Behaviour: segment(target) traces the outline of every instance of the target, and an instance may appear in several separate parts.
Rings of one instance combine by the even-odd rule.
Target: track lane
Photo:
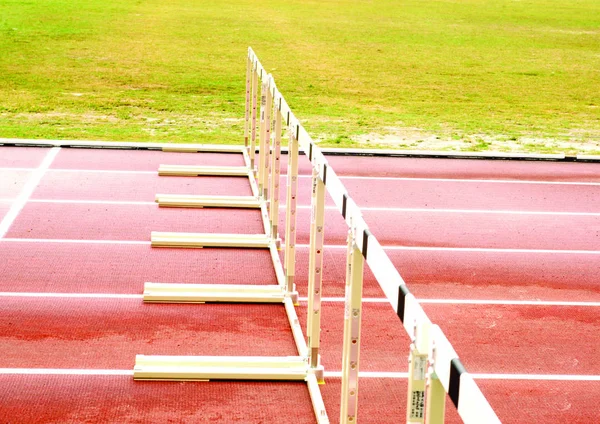
[[[277,281],[269,252],[261,249],[182,249],[168,248],[154,249],[147,245],[108,245],[89,244],[83,245],[63,243],[0,243],[0,292],[94,293],[142,294],[144,282],[181,283],[273,284]],[[237,268],[230,267],[231,263],[237,263]],[[237,269],[245,269],[241,274]]]
[[[220,153],[202,153],[196,154],[147,150],[103,149],[63,149],[51,168],[57,169],[116,170],[157,171],[160,164],[175,165],[187,165],[234,166],[241,166],[245,165],[242,154]]]
[[[230,195],[251,196],[252,192],[247,178],[223,177],[160,177],[156,174],[132,174],[125,176],[118,174],[90,172],[72,172],[68,173],[50,170],[44,177],[33,194],[32,199],[50,199],[69,200],[146,201],[154,202],[156,194],[192,194],[215,195]]]
[[[212,209],[160,208],[156,205],[129,205],[109,204],[105,205],[91,204],[73,204],[68,206],[57,204],[28,203],[17,218],[6,237],[23,238],[88,239],[111,240],[150,240],[151,231],[182,232],[230,233],[252,234],[265,232],[259,211],[234,209],[226,210]]]
[[[49,148],[23,147],[0,146],[0,167],[29,168],[37,168],[49,151]]]
[[[225,382],[134,382],[131,377],[44,376],[4,376],[0,377],[0,417],[10,417],[10,424],[103,422],[118,423],[140,422],[161,424],[171,422],[277,422],[285,415],[285,423],[298,424],[315,423],[307,387],[301,383],[279,382],[275,383]],[[10,387],[10,392],[1,389]]]
[[[146,304],[136,299],[82,299],[4,298],[0,306],[0,368],[79,368],[102,369],[133,369],[136,354],[157,355],[204,355],[279,356],[298,355],[284,310],[281,305],[181,304]]]

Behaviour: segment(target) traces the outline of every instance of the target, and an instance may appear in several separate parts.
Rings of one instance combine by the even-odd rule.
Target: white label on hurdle
[[[427,363],[427,359],[423,357],[415,356],[414,359],[413,377],[414,380],[425,380],[426,376]]]

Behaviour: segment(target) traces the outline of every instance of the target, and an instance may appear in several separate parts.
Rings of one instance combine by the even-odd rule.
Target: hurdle
[[[208,302],[267,303],[283,303],[299,356],[283,357],[249,357],[157,356],[137,355],[134,368],[134,380],[182,381],[227,380],[275,380],[304,381],[307,385],[318,423],[329,423],[318,385],[324,381],[323,369],[318,360],[311,360],[295,308],[298,296],[293,279],[295,274],[295,251],[291,245],[285,245],[285,269],[279,257],[279,203],[283,100],[275,86],[272,76],[265,73],[257,58],[249,54],[247,71],[245,144],[242,150],[246,167],[185,167],[161,165],[158,175],[212,175],[248,177],[253,196],[217,196],[160,194],[155,197],[159,207],[227,207],[260,209],[265,234],[211,234],[151,232],[151,247],[208,248],[217,247],[221,248],[234,247],[269,249],[278,284],[259,285],[155,283],[147,282],[144,286],[144,303],[204,303]],[[286,235],[292,228],[295,241],[298,148],[294,133],[288,128],[290,146],[296,146],[294,159],[287,171],[295,184],[288,186],[288,197],[295,199],[286,210]],[[260,128],[257,135],[255,127],[257,96],[259,81],[261,86]],[[258,146],[259,157],[255,157],[255,146]],[[190,153],[202,150],[190,149]]]
[[[465,368],[451,344],[439,327],[432,322],[411,292],[363,218],[362,213],[321,151],[293,113],[270,75],[265,72],[253,50],[249,47],[246,78],[246,106],[243,154],[253,195],[257,199],[265,232],[251,235],[175,233],[152,233],[152,245],[156,247],[228,247],[269,248],[278,284],[266,286],[207,284],[145,283],[144,301],[162,303],[246,302],[269,303],[283,303],[299,355],[288,357],[265,357],[137,356],[133,374],[135,380],[203,380],[224,379],[305,381],[318,423],[329,423],[318,385],[323,382],[324,368],[320,360],[320,330],[322,306],[322,274],[325,224],[324,220],[325,198],[327,192],[348,226],[346,257],[345,300],[341,382],[340,423],[355,424],[358,420],[359,366],[360,360],[363,274],[367,264],[410,338],[406,421],[411,424],[439,424],[444,422],[446,399],[450,398],[465,423],[500,423],[498,418],[472,377]],[[309,256],[306,341],[294,307],[298,300],[295,286],[298,162],[301,150],[311,163],[311,210]],[[279,259],[279,234],[278,223],[281,135],[284,124],[288,134],[288,167],[284,262]],[[257,126],[258,85],[261,85],[260,120]],[[212,207],[245,207],[229,205]],[[256,146],[259,156],[256,161]]]

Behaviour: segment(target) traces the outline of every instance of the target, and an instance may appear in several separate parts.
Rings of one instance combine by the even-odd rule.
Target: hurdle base
[[[179,195],[157,194],[155,200],[159,207],[172,207],[195,208],[260,208],[261,204],[259,198],[252,196],[217,196],[195,195]]]
[[[181,233],[159,232],[151,232],[151,247],[169,247],[192,248],[215,247],[232,247],[255,248],[269,248],[271,241],[267,235],[263,234],[222,234],[200,233]]]
[[[244,357],[222,356],[155,356],[137,355],[134,370],[134,380],[188,381],[225,380],[265,380],[288,381],[305,381],[311,371],[304,357]]]
[[[147,282],[144,286],[143,300],[147,303],[205,303],[209,302],[246,303],[283,303],[285,296],[283,287],[276,285],[247,285],[225,284],[181,284],[153,283]]]
[[[227,176],[248,177],[250,170],[244,166],[201,166],[179,165],[164,165],[160,164],[158,171],[159,176]]]

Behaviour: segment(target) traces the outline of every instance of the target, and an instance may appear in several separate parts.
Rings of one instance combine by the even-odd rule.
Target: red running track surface
[[[597,163],[575,163],[543,161],[495,160],[392,157],[350,156],[335,156],[329,155],[325,158],[338,175],[342,176],[346,175],[374,177],[434,178],[471,179],[526,180],[545,181],[577,181],[600,182],[600,176]],[[299,163],[300,173],[308,175],[312,172],[307,156],[301,155]],[[282,155],[282,172],[287,169],[287,155]]]
[[[208,422],[231,423],[249,423],[282,422],[293,424],[307,424],[315,422],[306,385],[292,382],[261,383],[237,382],[136,382],[129,376],[30,376],[2,375],[0,379],[0,417],[10,417],[10,424],[53,423],[78,424],[83,422],[90,423],[201,423]]]
[[[33,172],[28,171],[12,170],[0,169],[0,199],[14,199],[19,195]]]
[[[206,153],[196,154],[141,150],[82,149],[61,149],[53,163],[51,168],[60,169],[103,170],[157,171],[160,164],[171,165],[245,166],[242,154],[216,153]]]
[[[253,195],[247,178],[225,177],[160,177],[156,174],[125,174],[113,173],[48,171],[45,175],[32,196],[33,199],[39,199],[117,201],[155,201],[155,194],[194,194],[201,193],[207,195]]]
[[[23,168],[37,168],[41,163],[45,156],[49,153],[50,149],[48,148],[22,147],[18,147],[0,146],[0,167]]]
[[[591,271],[597,266],[599,257],[593,254],[520,253],[453,251],[387,250],[386,252],[414,294],[417,298],[527,300],[598,302],[600,298],[600,274]],[[331,297],[345,297],[345,270],[346,250],[326,248],[324,252],[323,295]],[[297,263],[296,282],[301,296],[306,296],[308,273],[308,247],[297,248]],[[363,297],[385,297],[370,270],[365,266]]]
[[[161,208],[155,205],[85,204],[72,204],[67,207],[62,204],[40,203],[29,203],[20,213],[7,235],[10,238],[75,239],[85,240],[87,239],[149,241],[152,231],[172,232],[225,233],[234,233],[251,234],[264,233],[264,229],[259,211],[234,209],[227,210],[213,209]]]
[[[141,299],[81,299],[8,297],[3,299],[0,309],[0,349],[3,353],[0,368],[79,368],[102,369],[133,369],[136,354],[155,355],[204,355],[279,356],[298,355],[284,309],[281,305],[189,304],[144,304]]]
[[[96,293],[142,294],[144,282],[181,283],[271,284],[275,284],[276,278],[269,251],[261,249],[196,249],[152,248],[148,245],[120,245],[63,243],[0,242],[0,292]],[[243,274],[230,266],[234,261],[239,268],[245,269]]]

